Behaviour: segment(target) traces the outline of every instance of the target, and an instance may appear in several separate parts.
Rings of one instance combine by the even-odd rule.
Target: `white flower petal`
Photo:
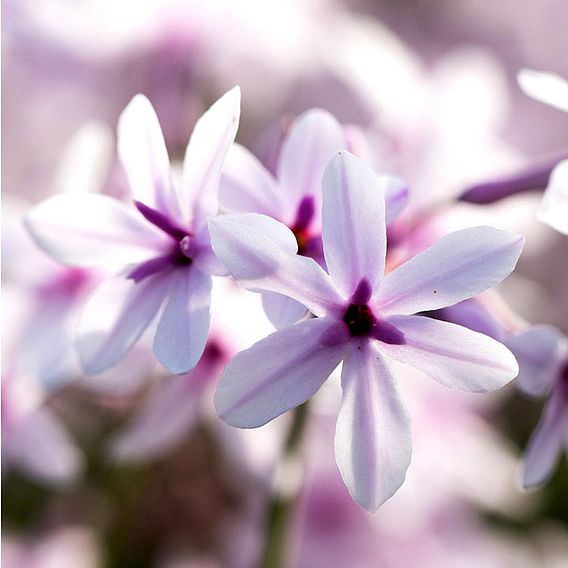
[[[335,446],[336,459],[344,481],[352,497],[370,512],[374,513],[382,503],[392,496],[403,483],[411,457],[411,433],[409,416],[399,396],[395,380],[383,356],[369,341],[352,343],[349,354],[344,361],[341,379],[343,394],[342,403],[336,427]]]
[[[80,319],[77,342],[79,355],[83,369],[89,374],[101,373],[118,363],[128,352],[155,317],[159,310],[171,284],[171,276],[159,273],[137,283],[123,276],[113,278],[100,285],[88,300]]]
[[[67,431],[59,420],[47,408],[43,407],[21,418],[15,426],[3,433],[3,442],[6,446],[8,461],[18,465],[25,473],[41,481],[57,486],[64,486],[74,481],[80,472],[83,464],[82,456]]]
[[[177,269],[172,276],[172,284],[168,294],[164,310],[159,322],[154,340],[154,353],[162,365],[170,372],[174,374],[180,374],[187,373],[196,366],[204,350],[209,330],[211,290],[211,277],[190,266],[190,269]]]
[[[563,160],[552,171],[547,188],[545,192],[537,214],[538,219],[563,234],[568,235],[568,160]]]
[[[262,301],[265,312],[271,323],[278,329],[282,328],[297,322],[301,319],[306,316],[307,312],[306,307],[294,300],[283,295],[274,293],[264,293],[262,296]]]
[[[517,77],[519,85],[525,94],[538,101],[547,104],[564,111],[568,113],[568,82],[557,74],[524,69],[519,72]]]
[[[322,338],[323,334],[334,328],[338,322],[325,318],[315,318],[293,325],[276,332],[235,356],[227,366],[219,382],[215,398],[215,405],[220,417],[230,425],[245,428],[251,428],[261,426],[285,412],[303,403],[317,391],[342,359],[347,344],[327,345]]]
[[[197,121],[186,149],[183,168],[183,176],[179,197],[183,215],[186,221],[190,220],[194,231],[198,231],[205,222],[208,216],[216,215],[218,210],[218,189],[221,172],[226,155],[235,138],[238,127],[240,115],[240,104],[241,96],[239,87],[234,87],[214,103]]]
[[[377,177],[364,162],[347,152],[342,152],[333,159],[325,171],[323,181],[323,244],[326,263],[330,274],[335,284],[345,297],[349,297],[363,278],[367,280],[372,291],[383,276],[386,254],[385,204],[382,184]]]
[[[563,337],[560,331],[550,326],[535,326],[523,332],[510,337],[504,342],[516,357],[519,364],[519,374],[517,380],[517,384],[521,390],[532,396],[542,396],[548,392],[553,385],[558,375],[562,361],[562,355],[568,353]]]
[[[387,275],[383,280],[375,297],[380,313],[384,315],[397,314],[412,314],[446,307],[471,297],[497,285],[512,272],[521,253],[524,242],[524,237],[489,227],[480,226],[466,229],[447,234],[431,247],[420,253]]]
[[[112,197],[96,194],[60,194],[52,197],[35,206],[26,216],[25,223],[38,246],[48,254],[62,263],[78,266],[88,266],[99,265],[107,267],[142,261],[157,255],[167,244],[166,239],[132,208]]]
[[[139,94],[134,97],[120,116],[118,123],[118,152],[127,177],[133,198],[147,206],[168,215],[178,213],[177,198],[171,177],[170,163],[159,121],[149,100],[144,96]]]
[[[407,185],[401,180],[397,178],[388,176],[379,176],[378,179],[384,195],[386,211],[385,212],[385,220],[387,227],[397,219],[408,204],[410,200],[410,191]]]
[[[529,442],[523,461],[523,473],[522,482],[525,489],[537,487],[545,483],[552,473],[560,457],[562,450],[567,443],[568,433],[568,406],[562,398],[562,393],[554,393],[546,404],[541,420]]]
[[[213,248],[217,256],[232,275],[244,287],[253,291],[280,293],[292,298],[304,305],[316,315],[321,316],[338,310],[344,301],[335,288],[329,276],[313,259],[292,254],[291,247],[293,236],[290,230],[283,225],[266,217],[254,223],[244,223],[242,215],[231,215],[210,219],[209,224]],[[244,220],[252,218],[255,214],[249,214]],[[265,230],[260,230],[261,221]]]
[[[277,178],[286,195],[287,201],[296,205],[306,196],[311,196],[316,199],[316,203],[320,203],[321,187],[323,173],[329,162],[338,151],[347,149],[347,141],[343,128],[331,114],[321,109],[312,109],[299,116],[292,125],[282,145],[277,171]]]
[[[282,193],[276,181],[268,171],[254,155],[241,145],[234,143],[228,153],[223,168],[220,185],[219,196],[220,206],[230,212],[239,213],[254,212],[276,217],[282,216],[283,201],[290,202],[282,199]]]
[[[199,408],[202,402],[201,396],[204,384],[201,380],[193,382],[191,376],[167,377],[159,386],[157,392],[153,392],[149,401],[127,426],[121,431],[113,441],[111,448],[112,455],[121,462],[139,462],[159,458],[169,453],[189,434],[199,417]]]
[[[457,325],[421,316],[390,316],[387,321],[404,334],[406,343],[401,345],[379,344],[381,350],[387,355],[412,366],[425,373],[446,386],[472,392],[486,392],[500,388],[518,375],[518,365],[512,353],[502,344],[487,336]]]

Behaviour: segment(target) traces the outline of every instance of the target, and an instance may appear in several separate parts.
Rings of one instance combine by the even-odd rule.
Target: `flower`
[[[343,151],[331,161],[323,177],[323,247],[328,273],[311,258],[296,255],[297,243],[290,229],[268,217],[254,214],[232,215],[209,220],[213,249],[228,270],[246,289],[283,293],[306,305],[315,317],[281,329],[235,356],[227,366],[219,382],[214,403],[221,418],[235,427],[256,428],[311,398],[341,361],[343,399],[338,419],[335,439],[336,461],[352,497],[372,513],[401,486],[410,461],[411,443],[409,418],[398,393],[388,359],[395,359],[416,367],[445,385],[479,393],[500,387],[515,377],[519,369],[511,352],[495,340],[462,327],[413,314],[454,304],[498,284],[513,270],[523,245],[523,238],[490,227],[477,227],[452,233],[383,278],[386,250],[385,205],[382,188],[389,180],[377,178],[363,162]]]
[[[176,192],[172,182],[168,155],[157,118],[149,101],[142,95],[135,96],[120,118],[118,129],[118,150],[131,188],[135,208],[105,195],[56,195],[36,206],[26,217],[27,226],[39,246],[60,262],[77,266],[100,265],[119,269],[119,275],[105,281],[91,296],[84,309],[79,326],[78,349],[83,368],[89,373],[98,373],[113,366],[121,360],[160,312],[153,345],[154,353],[164,367],[174,374],[186,373],[196,365],[205,347],[209,326],[211,275],[219,269],[210,247],[206,216],[217,214],[217,188],[224,158],[236,134],[239,119],[240,89],[236,87],[218,100],[197,122],[186,150],[182,181]]]
[[[330,113],[318,108],[302,113],[290,126],[278,155],[275,178],[254,155],[242,146],[234,143],[228,153],[221,179],[219,197],[221,206],[233,213],[259,213],[276,219],[284,224],[294,233],[298,246],[298,254],[314,258],[319,264],[324,265],[321,237],[321,183],[325,168],[337,151],[346,149],[350,146],[346,131]],[[278,294],[263,294],[263,305],[270,320],[278,328],[296,322],[306,314],[306,307],[289,298]],[[387,209],[388,213],[387,224],[394,220],[407,203],[409,191],[405,183],[392,181],[386,188]]]
[[[528,444],[523,461],[521,485],[526,489],[534,488],[544,484],[551,475],[563,451],[568,451],[568,339],[553,327],[543,325],[533,327],[508,339],[507,344],[517,357],[519,364],[518,386],[524,392],[533,397],[548,396],[543,415]]]

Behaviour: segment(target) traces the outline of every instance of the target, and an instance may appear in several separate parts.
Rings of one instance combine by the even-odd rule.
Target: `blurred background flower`
[[[312,401],[302,445],[290,440],[291,416],[285,415],[259,430],[234,430],[217,419],[212,402],[217,379],[227,359],[274,331],[258,295],[245,292],[229,279],[214,279],[211,330],[204,358],[190,374],[172,377],[159,368],[151,353],[152,328],[120,365],[98,376],[82,374],[72,337],[86,296],[105,274],[56,264],[35,247],[20,220],[32,205],[59,192],[99,192],[128,200],[127,179],[116,157],[115,134],[118,117],[135,94],[144,93],[156,109],[176,176],[195,120],[223,93],[238,83],[242,90],[241,122],[237,138],[273,175],[294,118],[314,107],[328,111],[343,125],[349,148],[378,171],[406,180],[411,190],[410,204],[389,228],[389,270],[451,231],[483,223],[524,235],[528,239],[517,270],[497,291],[434,317],[458,322],[510,343],[533,325],[546,323],[568,334],[568,239],[536,218],[546,184],[485,204],[457,200],[469,187],[510,178],[568,152],[568,115],[526,96],[516,81],[521,68],[549,71],[568,79],[567,3],[563,0],[520,0],[514,3],[364,0],[213,1],[3,0],[3,26],[2,394],[3,562],[7,568],[182,568],[278,566],[265,545],[275,526],[286,567],[381,567],[432,566],[508,568],[568,566],[568,471],[564,455],[544,486],[527,494],[520,489],[520,462],[547,401],[526,396],[515,383],[484,397],[445,389],[403,366],[396,372],[412,417],[413,457],[404,486],[373,518],[350,499],[333,459],[334,423],[340,401],[338,371]]]

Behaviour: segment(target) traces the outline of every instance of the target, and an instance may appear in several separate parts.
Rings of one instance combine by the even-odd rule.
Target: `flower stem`
[[[306,429],[308,414],[308,401],[294,410],[293,420],[287,435],[284,446],[282,460],[277,473],[277,482],[271,499],[268,505],[264,546],[261,564],[262,568],[284,568],[286,564],[286,548],[288,537],[290,521],[298,493],[300,483],[294,483],[290,486],[289,481],[297,470],[302,440]]]

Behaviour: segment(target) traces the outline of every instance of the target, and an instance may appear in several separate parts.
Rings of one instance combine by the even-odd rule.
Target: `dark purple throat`
[[[136,266],[133,270],[128,273],[127,277],[134,280],[135,282],[139,282],[161,271],[169,268],[189,266],[192,264],[192,253],[193,235],[188,231],[180,227],[175,223],[166,215],[149,207],[138,201],[134,201],[135,206],[145,219],[172,238],[173,241],[170,252],[148,260]]]
[[[370,337],[387,344],[398,345],[405,344],[405,339],[404,334],[393,325],[386,321],[377,318],[368,304],[372,294],[372,290],[370,284],[364,277],[359,283],[351,298],[350,303],[344,313],[342,320],[346,325],[352,337]]]
[[[305,196],[299,204],[295,219],[291,227],[290,227],[296,238],[298,245],[298,254],[305,255],[310,248],[312,239],[312,235],[310,233],[310,226],[312,223],[315,213],[315,203],[314,198],[310,196]]]

